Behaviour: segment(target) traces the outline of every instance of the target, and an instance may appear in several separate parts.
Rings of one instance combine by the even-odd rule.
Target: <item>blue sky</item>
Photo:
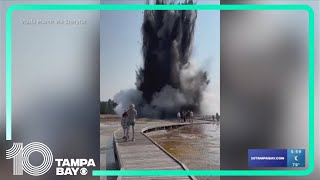
[[[141,51],[141,46],[140,42],[142,41],[141,27],[143,20],[143,11],[101,11],[100,37],[101,39],[100,46],[100,96],[101,100],[112,99],[115,94],[124,89],[135,88],[136,75],[135,71],[141,66],[143,61]],[[220,89],[220,16],[220,11],[198,11],[198,17],[197,17],[193,48],[192,60],[201,67],[208,71],[211,82],[210,85],[212,89]]]

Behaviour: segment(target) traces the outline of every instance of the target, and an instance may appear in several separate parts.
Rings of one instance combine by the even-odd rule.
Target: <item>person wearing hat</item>
[[[132,103],[129,107],[128,112],[127,110],[128,118],[128,134],[129,132],[130,126],[132,126],[132,132],[133,130],[132,134],[133,138],[132,136],[132,141],[134,141],[135,140],[134,135],[135,131],[134,130],[135,121],[137,116],[137,112],[135,108],[135,105],[133,104]]]

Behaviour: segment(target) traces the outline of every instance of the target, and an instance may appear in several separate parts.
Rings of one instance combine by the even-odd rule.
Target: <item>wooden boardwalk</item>
[[[145,125],[139,124],[135,124],[135,141],[131,141],[132,135],[132,129],[130,129],[130,137],[129,141],[125,142],[122,138],[122,128],[114,133],[115,152],[118,159],[119,165],[121,170],[188,170],[186,166],[170,155],[166,153],[163,149],[159,147],[142,133],[140,132],[145,129]],[[122,177],[118,177],[118,180],[155,180],[166,180],[170,179],[175,180],[188,180],[192,179],[195,180],[196,178],[192,176],[186,176],[178,177],[174,176],[170,177],[167,176],[163,177],[154,176],[146,177],[128,177],[124,176]]]

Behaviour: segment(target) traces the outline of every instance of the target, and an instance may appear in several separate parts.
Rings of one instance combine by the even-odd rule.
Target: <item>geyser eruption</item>
[[[135,103],[141,115],[166,118],[164,117],[174,116],[178,111],[185,110],[191,110],[195,112],[199,112],[203,94],[209,82],[206,72],[202,71],[189,61],[192,51],[193,39],[197,15],[197,11],[187,10],[145,10],[142,28],[143,41],[142,43],[143,65],[137,72],[136,84],[137,90],[122,91],[121,94],[127,99],[135,99],[135,101],[127,101],[118,102],[121,106],[126,107],[131,103]],[[164,0],[157,0],[155,4],[167,4],[168,2]],[[183,4],[193,4],[193,0],[187,0]],[[131,97],[132,95],[139,96],[140,100]],[[115,96],[120,97],[119,94]]]

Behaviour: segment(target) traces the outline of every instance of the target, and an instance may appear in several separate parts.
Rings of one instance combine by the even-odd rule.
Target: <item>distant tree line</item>
[[[107,101],[101,101],[100,104],[100,114],[116,114],[116,113],[114,109],[117,105],[118,104],[114,102],[114,101],[110,99]]]

